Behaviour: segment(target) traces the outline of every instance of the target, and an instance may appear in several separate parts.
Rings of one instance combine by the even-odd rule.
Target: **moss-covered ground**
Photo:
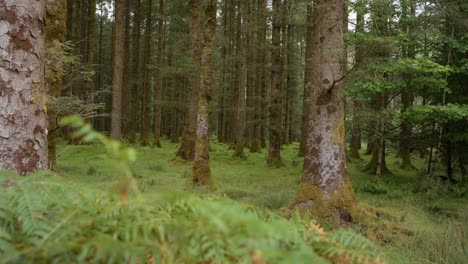
[[[353,187],[363,210],[386,212],[381,216],[389,222],[409,231],[407,235],[399,236],[388,227],[372,231],[364,224],[357,222],[352,228],[366,235],[383,246],[385,250],[401,256],[409,263],[468,263],[468,192],[464,187],[426,179],[423,175],[424,159],[414,159],[414,164],[420,170],[404,171],[399,169],[399,161],[391,151],[388,155],[387,164],[393,175],[385,176],[380,183],[376,183],[374,177],[362,172],[369,157],[362,154],[364,160],[352,160],[348,162],[348,169]],[[286,166],[278,169],[267,166],[265,153],[247,153],[247,159],[232,159],[233,152],[227,145],[212,143],[210,156],[212,172],[216,185],[215,194],[235,200],[265,208],[279,213],[293,201],[298,193],[303,159],[297,156],[299,144],[286,145],[282,152],[282,159]],[[174,190],[196,193],[212,192],[206,189],[190,187],[187,182],[191,172],[191,164],[174,158],[178,145],[163,139],[161,149],[149,147],[136,147],[138,158],[131,168],[141,192],[166,192]],[[95,145],[71,145],[60,144],[58,150],[57,173],[63,177],[80,183],[93,185],[105,191],[110,188],[112,182],[116,182],[121,175],[99,146]],[[378,231],[379,236],[371,235]]]

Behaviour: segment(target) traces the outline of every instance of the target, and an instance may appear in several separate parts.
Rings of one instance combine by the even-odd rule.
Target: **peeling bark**
[[[343,84],[335,80],[340,80],[345,73],[345,60],[343,36],[343,20],[345,15],[344,0],[334,0],[328,1],[320,0],[315,2],[313,13],[313,41],[314,49],[311,55],[311,59],[315,68],[309,78],[311,85],[311,103],[309,109],[308,140],[300,191],[295,205],[303,210],[307,210],[317,217],[337,223],[342,221],[347,222],[351,221],[351,211],[356,201],[346,170]]]
[[[3,0],[0,9],[0,168],[14,171],[22,175],[26,175],[47,168],[47,133],[45,113],[44,50],[45,34],[44,29],[45,15],[45,1],[29,0]]]

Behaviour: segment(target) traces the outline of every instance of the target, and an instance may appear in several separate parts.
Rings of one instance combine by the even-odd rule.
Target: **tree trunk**
[[[217,0],[209,0],[206,7],[206,17],[204,39],[204,46],[202,54],[201,67],[201,78],[198,105],[198,113],[196,135],[196,141],[195,156],[192,173],[193,183],[197,185],[205,185],[212,186],[213,184],[209,162],[209,112],[208,108],[213,79],[215,51],[216,16],[217,8]]]
[[[308,0],[307,3],[306,29],[306,35],[305,39],[306,43],[305,54],[304,84],[303,91],[302,122],[301,133],[301,139],[300,143],[298,157],[304,157],[307,149],[308,126],[309,118],[310,92],[311,81],[309,79],[310,75],[311,77],[313,67],[311,57],[313,50],[313,42],[312,44],[313,36],[313,0]]]
[[[63,49],[62,45],[65,41],[66,34],[67,6],[66,7],[67,2],[60,0],[47,0],[46,4],[47,12],[45,33],[46,35],[45,43],[46,47],[46,56],[47,60],[45,76],[47,94],[51,97],[60,97],[61,95],[63,72],[63,66],[60,62],[56,54],[60,54]],[[48,153],[49,167],[50,169],[54,168],[56,160],[56,146],[58,135],[57,113],[48,107],[48,130],[49,132],[47,136],[48,142]]]
[[[154,136],[153,145],[161,149],[160,135],[161,137],[161,117],[163,86],[162,88],[161,68],[164,63],[164,41],[165,37],[164,28],[165,13],[164,0],[159,0],[158,32],[157,56],[156,61],[157,65],[155,73],[155,77],[156,85],[155,92],[154,124]]]
[[[406,170],[410,170],[415,168],[411,162],[411,144],[412,128],[412,124],[402,118],[401,122],[400,133],[399,150],[399,154],[402,161],[401,168]],[[415,30],[414,21],[416,14],[416,9],[414,1],[410,0],[411,1],[402,1],[402,19],[407,19],[408,7],[409,9],[410,21],[405,25],[403,25],[403,30],[409,32],[410,38],[409,44],[402,49],[408,51],[404,55],[410,59],[414,59],[416,55],[415,46],[412,42],[416,41],[414,38]],[[401,112],[404,113],[413,105],[413,94],[411,84],[411,79],[410,75],[407,79],[407,83],[406,87],[402,89],[401,94],[401,99],[403,107]]]
[[[228,13],[227,15],[228,9],[228,4],[226,1],[223,5],[222,13],[223,23],[223,35],[221,47],[221,60],[222,62],[220,92],[218,107],[218,140],[220,142],[225,142],[225,135],[226,131],[225,126],[226,113],[225,106],[225,92],[227,85],[227,54],[228,38],[227,31]]]
[[[246,2],[238,2],[239,7],[238,20],[240,20],[240,39],[238,45],[238,63],[237,80],[238,88],[237,104],[236,127],[235,152],[232,157],[239,158],[245,158],[244,148],[245,144],[246,124],[246,100],[247,78],[247,21],[246,23],[247,15],[247,6]]]
[[[140,70],[140,32],[141,28],[140,23],[141,23],[140,14],[140,0],[134,0],[133,30],[132,34],[133,50],[132,78],[131,99],[131,112],[130,114],[131,118],[130,139],[130,143],[135,144],[136,142],[136,135],[138,127],[138,114],[140,98]]]
[[[309,79],[311,83],[311,100],[309,116],[309,126],[307,150],[304,163],[304,167],[300,191],[295,203],[300,209],[307,210],[320,219],[328,220],[334,223],[351,222],[351,211],[356,201],[346,170],[345,143],[343,86],[339,80],[345,75],[345,60],[343,36],[343,20],[345,15],[344,0],[318,0],[314,2],[313,21],[313,41],[314,49],[311,56],[314,68]]]
[[[94,69],[94,51],[96,19],[96,0],[89,0],[88,6],[87,21],[87,47],[86,51],[87,55],[86,57],[87,61],[86,65],[87,64],[90,69]],[[86,96],[85,97],[88,103],[94,103],[93,93],[94,95],[94,85],[93,78],[90,78],[90,80],[87,80],[85,84],[86,88],[85,89]]]
[[[353,110],[352,125],[351,132],[350,157],[354,159],[361,159],[359,151],[361,148],[361,133],[360,116],[359,111],[361,107],[361,104],[357,98],[353,98]],[[365,17],[365,4],[362,0],[360,0],[357,2],[356,33],[364,33],[365,20],[364,15]],[[365,51],[361,43],[357,43],[356,46],[355,64],[355,68],[360,66],[362,64],[365,57]]]
[[[281,69],[282,65],[281,60],[281,38],[280,40],[281,29],[280,0],[273,0],[273,18],[272,41],[272,64],[271,83],[270,106],[269,114],[270,112],[269,141],[269,149],[267,163],[270,165],[278,168],[284,166],[283,162],[282,162],[280,153],[281,147],[281,137],[282,121],[281,110],[282,106],[281,101]]]
[[[129,81],[131,68],[130,55],[130,42],[131,38],[130,34],[130,18],[133,6],[133,2],[130,0],[126,0],[125,28],[125,33],[124,56],[124,71],[123,82],[124,86],[123,91],[122,106],[123,104],[122,111],[123,115],[122,120],[122,133],[124,134],[124,138],[128,136],[130,120],[128,115],[129,113],[129,100],[131,91],[130,90]]]
[[[9,63],[0,63],[0,169],[12,170],[23,176],[47,168],[48,164],[47,157],[47,128],[45,115],[44,58],[44,46],[45,42],[44,29],[44,23],[46,15],[46,1],[7,0],[2,2],[2,8],[0,8],[0,39],[2,39],[0,46],[0,61]],[[28,12],[25,12],[24,6],[28,6]]]
[[[147,5],[146,15],[145,38],[145,45],[144,68],[144,72],[145,76],[144,79],[144,87],[142,105],[142,115],[141,142],[142,145],[145,146],[149,145],[150,116],[151,108],[150,102],[151,82],[151,71],[150,69],[152,53],[152,0],[148,0]]]
[[[177,152],[176,156],[184,160],[193,160],[195,153],[197,106],[197,102],[196,98],[198,98],[200,82],[200,76],[199,71],[201,55],[201,36],[202,30],[201,28],[202,0],[190,0],[190,32],[191,54],[192,71],[190,77],[190,84],[188,93],[186,99],[186,104],[184,129],[182,138],[182,142]]]
[[[253,136],[253,140],[251,144],[251,152],[261,152],[262,147],[261,142],[262,119],[263,103],[262,91],[264,79],[265,67],[264,63],[265,61],[265,50],[266,34],[264,26],[266,18],[266,0],[259,0],[257,4],[258,10],[256,25],[258,29],[256,33],[256,51],[257,55],[256,60],[256,78],[255,89],[254,112],[254,121]]]
[[[114,36],[113,59],[113,69],[112,92],[112,109],[111,113],[112,117],[111,124],[111,137],[118,140],[121,139],[122,133],[122,124],[121,120],[122,116],[122,103],[123,85],[124,63],[124,43],[125,33],[124,26],[125,18],[126,0],[116,0],[115,4],[115,32]]]

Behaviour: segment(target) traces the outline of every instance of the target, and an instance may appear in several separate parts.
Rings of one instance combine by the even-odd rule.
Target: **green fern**
[[[145,193],[135,197],[124,207],[119,201],[119,194],[114,191],[104,192],[95,186],[68,181],[50,173],[40,173],[27,177],[15,177],[10,179],[15,183],[0,192],[0,263],[144,263],[152,261],[170,263],[198,263],[202,262],[217,263],[329,263],[337,256],[345,256],[352,262],[360,263],[371,262],[381,258],[378,248],[367,240],[349,231],[324,232],[319,226],[296,213],[289,221],[269,211],[216,196],[195,196],[184,193]],[[87,141],[97,141],[105,147],[108,155],[126,169],[135,156],[131,150],[91,129],[79,118],[71,117],[62,121],[78,129],[76,135]]]

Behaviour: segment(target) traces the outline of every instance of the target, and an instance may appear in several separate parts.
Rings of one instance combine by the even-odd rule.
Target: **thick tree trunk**
[[[314,68],[309,79],[311,83],[311,97],[308,140],[300,191],[296,201],[297,206],[301,209],[308,210],[316,217],[336,223],[351,221],[351,211],[356,201],[346,170],[343,86],[339,80],[345,75],[345,61],[343,35],[343,20],[345,15],[344,0],[318,0],[314,2],[313,21],[313,41],[314,49],[311,56]]]
[[[151,104],[150,106],[151,78],[151,70],[150,68],[152,53],[152,0],[148,0],[147,5],[146,15],[145,38],[145,45],[144,68],[144,87],[142,105],[142,121],[141,134],[140,136],[142,145],[145,146],[149,145],[150,120]]]
[[[164,4],[165,0],[159,0],[158,32],[157,56],[156,61],[157,65],[155,73],[155,77],[156,85],[155,89],[154,124],[154,134],[153,145],[161,149],[160,135],[161,137],[161,118],[162,104],[163,84],[161,76],[161,68],[164,63],[164,41],[165,37],[164,28],[164,21],[165,9]]]
[[[280,153],[281,147],[281,137],[282,121],[281,110],[282,106],[281,101],[281,65],[282,67],[281,58],[281,38],[280,40],[281,29],[280,0],[273,0],[273,18],[272,41],[272,62],[270,106],[269,114],[270,112],[269,141],[269,149],[267,163],[270,165],[278,168],[284,166],[283,162],[282,162]]]
[[[216,20],[217,0],[209,0],[206,7],[206,16],[204,40],[204,46],[202,54],[201,67],[201,79],[198,106],[198,113],[196,135],[196,141],[195,156],[192,173],[192,180],[195,185],[205,185],[212,186],[213,182],[209,162],[209,114],[208,103],[212,86],[214,68],[215,46]]]
[[[133,30],[132,33],[133,53],[132,76],[131,99],[131,110],[130,117],[131,115],[130,139],[130,143],[136,143],[136,137],[138,126],[138,114],[140,98],[140,70],[140,34],[141,27],[140,10],[140,0],[134,0]]]
[[[182,142],[177,152],[176,156],[184,160],[193,160],[195,153],[197,106],[197,102],[196,98],[198,98],[200,82],[200,76],[199,71],[201,55],[201,35],[202,31],[201,26],[202,16],[201,18],[202,10],[202,0],[190,0],[190,33],[191,53],[192,73],[191,71],[189,91],[186,98],[186,105],[184,129],[182,138]]]
[[[60,0],[47,0],[47,12],[45,33],[46,35],[46,56],[47,60],[45,76],[47,95],[53,97],[57,97],[61,96],[63,72],[63,66],[60,62],[56,54],[60,54],[63,48],[62,46],[65,41],[66,34],[67,6],[66,7],[67,2]],[[48,108],[48,130],[49,132],[47,137],[48,141],[48,152],[49,168],[53,168],[55,166],[56,156],[56,146],[58,135],[57,113]]]
[[[112,92],[112,109],[111,113],[112,117],[111,124],[111,137],[114,139],[121,139],[122,133],[122,124],[121,119],[123,114],[122,111],[123,78],[124,70],[124,43],[125,33],[124,26],[125,18],[126,0],[116,0],[115,11],[115,32],[114,36],[113,59],[113,69]]]
[[[46,16],[46,1],[14,0],[4,0],[0,9],[0,57],[0,61],[8,63],[0,63],[0,168],[14,171],[22,175],[26,175],[47,168],[48,164],[47,157],[47,133],[45,113],[44,60],[44,52],[45,36],[44,23]],[[27,13],[23,7],[28,7]]]

